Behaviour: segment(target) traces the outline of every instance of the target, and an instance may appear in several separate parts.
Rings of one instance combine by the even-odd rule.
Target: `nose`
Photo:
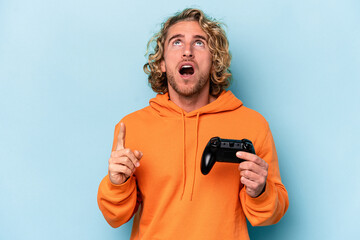
[[[191,45],[189,44],[187,44],[184,49],[183,56],[185,58],[193,58],[193,54]]]

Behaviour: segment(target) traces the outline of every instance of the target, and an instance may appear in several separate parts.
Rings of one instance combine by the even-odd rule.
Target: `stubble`
[[[174,74],[170,73],[172,72],[167,72],[167,78],[168,82],[175,92],[180,95],[187,98],[194,96],[200,93],[203,88],[209,80],[209,76],[205,75],[205,74],[200,76],[195,85],[191,86],[180,87],[177,83],[176,83]]]

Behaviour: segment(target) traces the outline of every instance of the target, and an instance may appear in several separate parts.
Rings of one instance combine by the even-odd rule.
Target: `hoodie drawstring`
[[[184,114],[183,112],[181,113],[182,119],[183,135],[183,177],[182,181],[183,181],[182,183],[183,187],[181,196],[180,200],[182,200],[185,190],[186,176],[186,160],[185,153],[186,155],[185,146],[186,146],[185,143],[185,123]]]
[[[195,148],[194,163],[195,164],[194,169],[193,183],[191,193],[190,201],[192,201],[193,194],[195,185],[196,176],[197,168],[198,164],[196,160],[197,159],[198,143],[199,139],[198,138],[199,119],[200,112],[197,112],[196,123],[196,144]]]
[[[197,166],[198,164],[196,160],[197,159],[198,145],[198,140],[199,142],[198,136],[199,124],[199,120],[200,112],[198,112],[196,118],[196,131],[195,129],[196,137],[195,136],[196,143],[195,147],[194,164],[194,169],[192,186],[191,188],[190,201],[192,201],[193,194],[195,185],[196,176]],[[182,200],[185,192],[186,182],[186,155],[185,132],[185,118],[184,113],[181,114],[182,118],[183,136],[183,176],[182,183],[183,187],[181,196],[180,200]]]

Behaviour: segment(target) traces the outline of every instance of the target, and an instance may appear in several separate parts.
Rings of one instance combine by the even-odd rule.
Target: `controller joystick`
[[[212,137],[206,146],[203,153],[201,163],[201,170],[202,174],[207,175],[210,171],[216,162],[240,163],[246,160],[236,157],[236,152],[241,151],[247,152],[255,154],[255,150],[251,141],[247,139],[237,140],[226,139],[222,139],[219,137]]]

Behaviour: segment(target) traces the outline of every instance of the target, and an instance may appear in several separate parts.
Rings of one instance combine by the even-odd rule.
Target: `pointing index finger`
[[[120,124],[120,128],[118,136],[116,149],[117,151],[125,148],[125,139],[126,129],[125,124],[121,122]]]

